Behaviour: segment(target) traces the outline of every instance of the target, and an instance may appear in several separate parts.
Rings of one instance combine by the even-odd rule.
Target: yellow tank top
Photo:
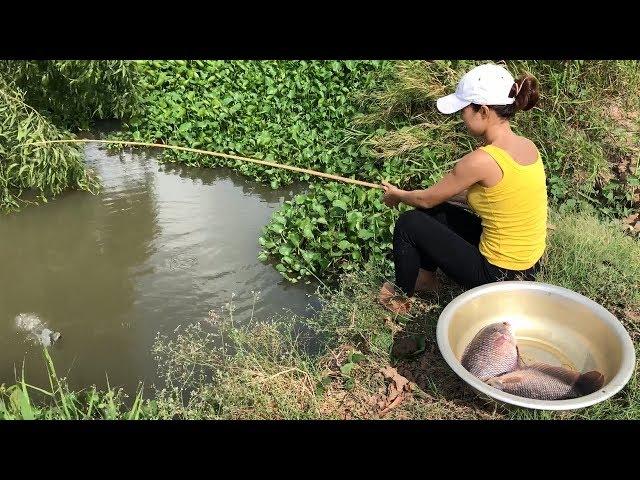
[[[480,240],[479,249],[483,256],[493,265],[511,270],[525,270],[533,266],[543,255],[546,243],[547,223],[547,194],[544,168],[540,154],[534,163],[526,166],[518,164],[506,151],[493,145],[480,148],[493,158],[502,170],[504,176],[497,185],[488,188],[476,183],[468,191],[468,203],[481,218],[483,229]]]

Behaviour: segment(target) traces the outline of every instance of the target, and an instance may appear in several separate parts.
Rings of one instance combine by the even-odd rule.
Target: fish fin
[[[604,384],[604,378],[603,374],[597,371],[591,371],[581,374],[576,382],[575,386],[583,395],[587,395],[592,393],[601,388]]]
[[[520,375],[518,371],[514,371],[494,378],[501,380],[499,381],[503,384],[507,384],[516,383],[522,382],[523,378],[522,375]]]
[[[504,390],[507,385],[511,384],[515,384],[519,383],[523,381],[523,378],[517,371],[490,378],[485,382],[489,385],[500,390]]]
[[[500,390],[503,390],[504,385],[501,379],[497,377],[491,377],[493,378],[489,378],[486,382],[488,385]]]

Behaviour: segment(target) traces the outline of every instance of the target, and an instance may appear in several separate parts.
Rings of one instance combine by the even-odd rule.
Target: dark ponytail
[[[540,97],[539,88],[539,84],[536,78],[531,75],[527,74],[518,78],[512,87],[508,97],[516,99],[511,105],[488,105],[487,107],[495,111],[498,116],[508,120],[514,117],[515,113],[520,110],[525,111],[532,109],[537,103]],[[480,105],[472,104],[472,107],[476,112],[480,110]]]
[[[531,75],[522,75],[516,82],[512,88],[509,97],[511,98],[515,97],[515,102],[516,110],[522,110],[524,111],[529,110],[535,106],[539,99],[539,85],[537,79]]]

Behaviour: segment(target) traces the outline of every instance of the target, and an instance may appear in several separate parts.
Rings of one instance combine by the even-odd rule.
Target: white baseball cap
[[[478,105],[510,105],[516,100],[508,96],[515,82],[514,78],[504,67],[493,64],[484,64],[474,68],[465,74],[460,81],[454,93],[437,100],[437,107],[440,112],[446,114],[451,114],[461,110],[472,103]]]

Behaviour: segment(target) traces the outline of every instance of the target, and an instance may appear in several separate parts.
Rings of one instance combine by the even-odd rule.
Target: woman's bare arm
[[[399,201],[411,206],[418,208],[431,208],[455,197],[463,195],[466,203],[466,192],[468,188],[479,181],[483,180],[487,172],[487,155],[481,151],[474,151],[464,157],[457,163],[452,171],[444,176],[442,180],[425,190],[418,190],[408,191],[396,189],[389,193]]]

